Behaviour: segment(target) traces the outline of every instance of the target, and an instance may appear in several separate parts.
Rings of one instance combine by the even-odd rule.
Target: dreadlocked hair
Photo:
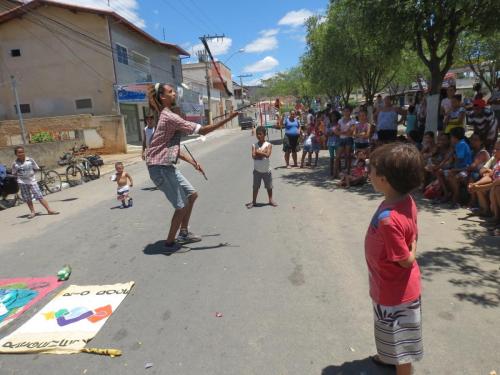
[[[149,106],[151,111],[159,116],[163,108],[163,106],[160,99],[160,95],[163,94],[164,90],[164,85],[166,84],[161,83],[157,83],[149,86],[147,91],[148,99]]]

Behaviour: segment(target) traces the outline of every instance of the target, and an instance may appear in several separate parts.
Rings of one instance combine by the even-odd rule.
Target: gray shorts
[[[153,165],[148,167],[150,178],[154,183],[165,195],[175,209],[181,209],[185,207],[188,197],[196,192],[196,191],[186,178],[182,175],[178,169],[174,166]]]
[[[272,180],[272,176],[271,171],[263,173],[255,170],[253,172],[253,188],[254,190],[258,190],[260,188],[262,179],[264,182],[265,188],[269,190],[273,189]]]

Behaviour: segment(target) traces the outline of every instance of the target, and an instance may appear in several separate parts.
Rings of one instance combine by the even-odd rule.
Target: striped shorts
[[[421,319],[421,302],[420,298],[412,302],[394,306],[386,306],[373,303],[375,325],[375,339],[378,356],[385,363],[396,365],[414,362],[422,359],[423,355],[423,349]]]
[[[32,199],[40,200],[44,199],[43,195],[39,187],[37,182],[32,183],[28,184],[23,183],[19,183],[19,187],[23,201],[26,202],[34,200]]]

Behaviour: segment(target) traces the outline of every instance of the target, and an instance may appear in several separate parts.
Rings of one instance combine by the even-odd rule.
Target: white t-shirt
[[[40,169],[36,162],[32,158],[26,157],[24,163],[16,159],[12,166],[12,174],[17,176],[17,182],[21,184],[31,184],[36,183],[35,171],[37,171]]]
[[[447,97],[441,101],[441,108],[443,109],[444,113],[444,114],[448,114],[452,109],[451,99],[450,99]]]
[[[339,123],[341,132],[344,132],[348,131],[351,127],[355,126],[356,122],[355,120],[351,119],[350,120],[346,120],[343,118],[342,118],[337,122]],[[345,135],[340,135],[340,138],[343,139],[352,137],[352,134],[351,136]]]
[[[269,158],[265,157],[261,158],[263,159],[254,159],[254,170],[260,173],[266,173],[270,171],[270,162]],[[266,148],[271,146],[269,142],[265,141],[260,147],[258,142],[254,144],[254,146],[257,150],[264,151]]]

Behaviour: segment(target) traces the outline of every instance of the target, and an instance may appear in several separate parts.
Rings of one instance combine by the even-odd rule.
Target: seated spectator
[[[361,185],[365,183],[368,175],[366,159],[367,155],[365,151],[362,150],[357,152],[356,158],[356,162],[354,168],[352,168],[350,174],[346,174],[342,176],[338,186],[348,188],[351,186]]]
[[[437,146],[435,140],[435,135],[433,131],[426,131],[423,137],[421,153],[424,160],[425,161],[427,161],[437,150]]]
[[[495,145],[498,135],[498,121],[495,116],[494,112],[486,108],[486,103],[481,99],[473,101],[473,107],[472,111],[468,112],[468,124],[473,126],[474,132],[478,134],[487,151],[491,153],[494,145]]]
[[[420,133],[416,130],[412,130],[408,135],[407,138],[410,144],[411,143],[412,144],[420,151],[422,150],[422,138]]]
[[[444,120],[445,133],[450,135],[451,130],[455,128],[464,128],[465,111],[461,104],[461,95],[454,95],[451,100],[451,110],[445,115]]]
[[[470,144],[472,155],[473,163],[468,167],[467,171],[469,175],[469,182],[474,182],[479,180],[480,176],[479,172],[488,161],[490,158],[489,152],[485,149],[480,137],[477,133],[473,133],[470,139]]]
[[[447,196],[447,190],[443,191],[441,181],[439,177],[451,168],[452,164],[453,150],[450,143],[450,139],[447,134],[441,133],[438,137],[436,151],[426,162],[425,170],[426,172],[426,185],[433,180],[436,179],[436,184],[437,188],[436,193],[432,193],[432,197],[425,195],[431,199],[435,199],[438,203],[438,199],[444,192]]]
[[[479,203],[479,207],[478,216],[488,216],[495,211],[491,206],[491,195],[493,195],[493,203],[498,204],[499,202],[496,195],[498,191],[490,192],[495,183],[496,188],[500,183],[498,181],[500,177],[500,141],[495,144],[493,156],[488,161],[479,172],[480,176],[479,180],[468,185],[468,189],[474,199],[477,199]]]
[[[451,203],[450,208],[459,208],[460,179],[467,175],[466,170],[472,162],[472,154],[469,146],[465,140],[465,131],[463,127],[456,127],[451,129],[450,136],[450,140],[454,150],[452,159],[453,161],[453,165],[451,169],[449,169],[438,175],[442,189],[445,194],[444,201],[451,199]]]

